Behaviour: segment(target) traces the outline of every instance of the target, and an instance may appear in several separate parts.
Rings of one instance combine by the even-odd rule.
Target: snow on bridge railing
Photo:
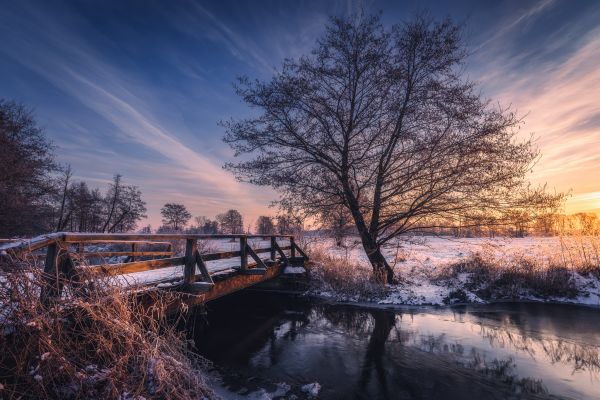
[[[293,235],[255,235],[233,234],[220,235],[200,234],[171,234],[88,233],[58,232],[33,238],[0,244],[0,255],[22,258],[46,247],[46,252],[37,254],[45,258],[44,273],[48,285],[41,295],[43,302],[53,297],[60,297],[64,284],[80,284],[84,279],[81,273],[90,274],[119,275],[184,265],[182,285],[204,291],[210,290],[214,283],[204,262],[229,258],[240,257],[239,274],[264,275],[268,267],[258,254],[267,252],[271,255],[267,263],[281,263],[287,265],[297,259],[308,260],[307,256],[296,243]],[[217,240],[230,239],[239,241],[239,250],[233,251],[201,254],[198,248],[198,240]],[[89,256],[128,256],[127,262],[89,266],[78,268],[75,261],[83,262]],[[93,244],[131,244],[131,251],[86,251],[85,246]],[[182,241],[185,240],[185,255],[181,257],[173,257],[172,241]],[[248,243],[248,239],[270,239],[270,247],[253,249]],[[160,245],[168,245],[167,251],[140,250],[140,245]],[[277,239],[289,239],[289,246],[280,246]],[[196,272],[197,268],[202,276],[196,285]],[[248,263],[248,257],[252,258],[253,263]],[[136,261],[140,257],[151,258]],[[290,258],[284,253],[289,250]],[[296,257],[296,253],[300,253],[300,257]],[[71,249],[77,244],[76,250]]]

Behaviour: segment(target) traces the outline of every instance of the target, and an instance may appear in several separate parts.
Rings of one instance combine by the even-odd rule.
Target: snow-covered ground
[[[119,278],[124,283],[129,285],[144,284],[170,279],[183,278],[183,265],[174,267],[162,268],[157,270],[147,271],[119,276]],[[200,252],[204,254],[211,253],[235,251],[239,251],[240,247],[239,240],[221,239],[199,241],[198,245]],[[206,261],[207,269],[213,274],[222,271],[230,270],[241,265],[240,256],[226,259],[210,261]],[[270,240],[265,240],[252,239],[247,242],[254,249],[264,249],[270,247]],[[278,244],[282,247],[289,246],[289,240],[279,239]],[[269,253],[259,253],[259,257],[266,260],[270,257]],[[109,262],[117,262],[115,259]],[[284,252],[289,254],[289,250]],[[253,262],[250,258],[248,262]]]
[[[436,278],[449,265],[463,261],[477,254],[484,255],[488,259],[500,266],[507,265],[515,260],[535,260],[541,264],[555,263],[569,266],[582,252],[581,239],[549,237],[505,238],[451,238],[427,236],[400,239],[396,244],[387,246],[384,250],[384,254],[395,270],[396,275],[402,278],[402,283],[389,287],[384,297],[371,300],[381,304],[447,304],[449,296],[453,291],[462,290],[468,302],[486,302],[464,286],[469,274],[459,274],[454,280],[441,282]],[[558,301],[600,306],[600,280],[592,275],[585,276],[577,273],[573,267],[572,276],[579,292],[575,297],[557,297],[547,296],[542,298],[526,293],[521,294],[518,299],[527,300]],[[344,247],[336,247],[332,240],[321,240],[311,246],[319,246],[328,253],[351,264],[359,264],[369,269],[368,261],[358,238],[347,238]],[[317,295],[348,301],[366,301],[358,296],[346,296],[331,290],[321,288],[316,291]],[[586,250],[597,257],[596,239],[591,242],[585,242]]]

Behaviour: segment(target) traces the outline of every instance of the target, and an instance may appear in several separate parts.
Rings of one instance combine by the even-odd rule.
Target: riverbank
[[[321,240],[310,245],[311,263],[307,264],[310,286],[309,295],[338,302],[385,305],[419,305],[484,304],[505,301],[527,301],[576,304],[600,307],[600,263],[598,258],[599,238],[535,238],[453,239],[434,237],[420,237],[406,239],[384,249],[388,262],[393,266],[398,283],[385,286],[373,281],[372,271],[357,239],[347,239],[345,247],[335,247],[332,240]]]

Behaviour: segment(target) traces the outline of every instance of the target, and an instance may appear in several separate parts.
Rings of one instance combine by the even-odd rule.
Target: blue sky
[[[415,12],[427,10],[436,17],[448,16],[465,25],[465,35],[471,54],[464,74],[479,83],[484,94],[527,115],[523,134],[535,133],[543,156],[532,174],[533,183],[547,182],[551,189],[574,192],[567,211],[600,209],[600,55],[600,2],[594,1],[361,1],[170,1],[0,1],[0,98],[17,100],[33,108],[39,122],[56,145],[59,161],[72,164],[77,177],[103,188],[115,173],[122,173],[126,182],[139,185],[148,204],[149,221],[155,228],[160,223],[159,208],[166,202],[182,202],[196,215],[212,216],[231,207],[241,210],[250,224],[259,215],[275,213],[267,206],[277,195],[269,189],[238,183],[221,167],[233,154],[221,140],[223,132],[217,121],[249,114],[247,107],[234,95],[232,84],[238,75],[267,80],[286,57],[296,57],[309,51],[322,31],[329,15],[348,15],[362,9],[369,13],[382,11],[382,21],[387,25],[409,19]]]

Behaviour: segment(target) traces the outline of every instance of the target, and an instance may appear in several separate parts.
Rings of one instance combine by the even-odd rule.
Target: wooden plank
[[[23,240],[19,240],[12,242],[8,243],[0,244],[0,251],[7,251],[17,252],[26,251],[30,252],[46,247],[63,239],[64,234],[60,233],[55,233],[53,234],[43,235],[30,239]]]
[[[257,265],[261,268],[266,269],[266,266],[260,257],[258,257],[258,256],[249,245],[246,245],[246,250],[249,255],[253,258]]]
[[[197,295],[199,294],[203,294],[208,292],[214,287],[214,283],[204,282],[193,282],[195,283],[184,284],[180,289],[184,290],[186,292]]]
[[[47,304],[51,298],[60,296],[61,289],[59,280],[58,257],[58,244],[54,242],[48,245],[44,268],[44,277],[45,285],[41,288],[40,299],[43,304]]]
[[[197,253],[197,241],[194,239],[188,239],[186,242],[185,260],[184,275],[184,283],[187,284],[193,283],[195,280],[195,274],[196,264],[195,253]]]
[[[289,264],[289,261],[287,257],[283,251],[283,249],[279,246],[277,242],[275,242],[275,247],[278,253],[280,254],[281,260],[283,260],[286,265]]]
[[[150,260],[132,262],[130,263],[101,265],[97,266],[87,267],[84,270],[94,273],[113,275],[125,274],[146,271],[159,269],[168,267],[184,265],[185,263],[185,257],[178,257],[174,258],[170,258]]]
[[[214,283],[210,274],[202,257],[198,251],[197,250],[195,254],[196,264],[197,264],[201,274],[204,282],[213,283]]]
[[[243,269],[239,267],[234,267],[233,269],[239,273],[245,275],[264,275],[268,269],[264,268],[251,268]]]
[[[270,259],[273,261],[277,260],[276,259],[276,238],[275,236],[271,236],[270,239]]]
[[[80,241],[70,241],[67,243],[81,243],[85,245],[94,244],[129,244],[150,245],[164,245],[171,249],[172,243],[164,241],[140,240],[117,240],[95,239]]]
[[[240,248],[241,270],[246,270],[248,267],[248,255],[247,250],[248,246],[246,237],[240,237],[239,242],[240,240]]]
[[[271,237],[264,235],[245,235],[241,234],[223,235],[189,234],[151,234],[107,233],[69,233],[63,233],[64,236],[63,241],[70,243],[83,241],[88,243],[95,242],[99,243],[104,242],[104,243],[118,241],[158,241],[179,240],[194,239],[198,240],[221,239],[238,239],[241,237],[246,237],[252,239],[263,239]],[[285,238],[289,238],[293,235],[277,235],[277,237]]]
[[[82,255],[85,257],[107,257],[130,256],[142,257],[159,256],[169,256],[173,254],[168,251],[136,251],[138,252],[127,251],[121,252],[117,251],[113,252],[102,251],[98,252],[87,252]]]
[[[303,250],[294,242],[294,245],[296,249],[305,260],[306,261],[310,260],[309,259],[309,258]]]
[[[238,257],[240,256],[240,251],[232,251],[230,252],[210,253],[206,254],[202,254],[202,259],[205,261],[211,261],[229,258]]]
[[[295,255],[297,245],[296,247],[294,236],[293,238],[293,235],[290,239],[290,247],[291,245],[290,255],[292,259],[296,257],[296,253]]]

